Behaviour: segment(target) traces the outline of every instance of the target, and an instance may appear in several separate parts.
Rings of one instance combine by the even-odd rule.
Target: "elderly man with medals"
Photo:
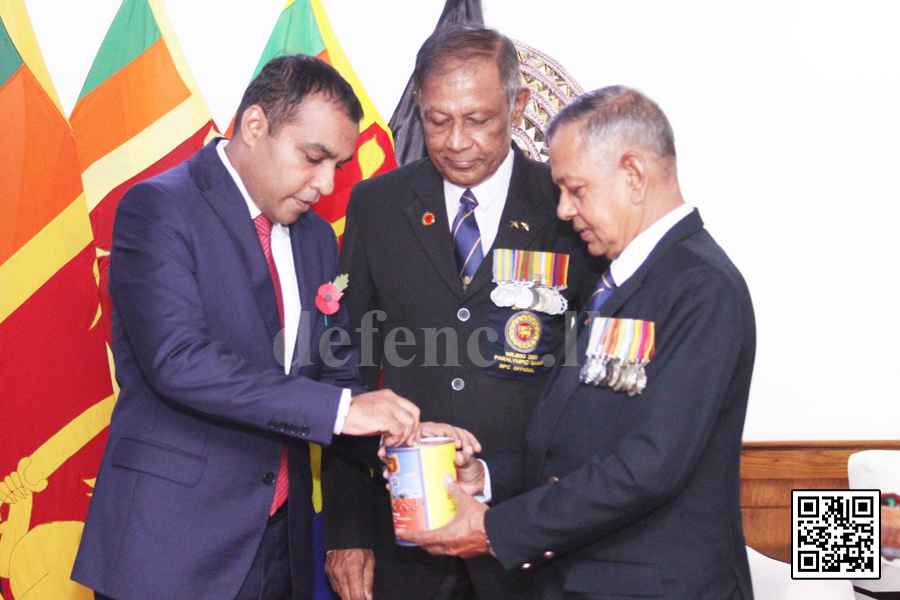
[[[349,203],[340,264],[350,279],[344,298],[363,361],[361,371],[371,389],[381,385],[413,400],[422,412],[422,420],[447,423],[473,432],[487,452],[519,443],[567,334],[565,310],[576,310],[603,268],[597,266],[570,224],[557,219],[558,193],[547,165],[531,160],[512,146],[512,127],[522,119],[530,92],[522,84],[515,44],[497,32],[483,27],[456,25],[440,28],[424,43],[417,56],[414,80],[428,157],[355,185]],[[381,599],[517,600],[530,598],[529,576],[510,576],[491,556],[468,560],[430,556],[421,549],[399,546],[394,538],[390,500],[379,474],[329,454],[323,461],[323,512],[328,574],[343,600]]]
[[[454,519],[443,528],[401,536],[436,554],[463,556],[494,555],[508,570],[533,573],[536,596],[544,599],[645,597],[686,600],[751,600],[752,592],[741,517],[739,475],[741,440],[755,354],[755,321],[750,296],[741,274],[705,229],[697,210],[684,203],[678,183],[673,133],[668,120],[656,104],[634,89],[614,85],[579,97],[558,114],[548,130],[553,178],[562,190],[558,217],[572,221],[593,254],[613,260],[578,323],[577,360],[558,366],[536,409],[521,447],[468,460],[445,484],[458,507]],[[489,496],[488,504],[475,501],[474,494]]]

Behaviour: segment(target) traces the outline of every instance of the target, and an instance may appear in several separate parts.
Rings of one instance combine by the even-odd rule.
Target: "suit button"
[[[465,386],[465,383],[463,379],[459,378],[456,378],[452,380],[451,385],[454,390],[458,391],[462,390]]]
[[[460,308],[457,314],[458,319],[463,322],[467,321],[471,315],[469,309],[465,308]]]
[[[533,564],[525,562],[521,567],[522,570],[526,571],[531,569],[532,565]]]
[[[299,427],[298,431],[300,435],[305,437],[309,434],[310,430],[309,426],[304,425],[300,427]]]
[[[271,486],[276,482],[276,478],[275,474],[271,472],[267,472],[263,477],[262,480],[265,485]]]
[[[556,556],[554,552],[550,551],[545,551],[542,556],[546,560],[552,560]]]
[[[551,476],[548,480],[548,483],[553,484],[551,483],[555,483],[559,481],[559,478],[555,476]]]

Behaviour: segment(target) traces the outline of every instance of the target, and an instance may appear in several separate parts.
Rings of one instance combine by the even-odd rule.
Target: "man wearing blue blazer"
[[[562,189],[558,217],[572,221],[593,254],[613,260],[580,320],[576,354],[557,369],[535,411],[523,446],[516,451],[487,457],[488,486],[482,462],[470,460],[460,472],[461,485],[447,484],[459,507],[453,521],[441,530],[403,536],[436,553],[466,556],[493,553],[507,569],[533,572],[536,595],[543,599],[600,598],[611,600],[640,597],[686,600],[751,600],[752,594],[740,509],[739,465],[742,435],[755,353],[755,321],[750,296],[742,276],[706,230],[697,211],[684,203],[677,180],[674,140],[670,124],[658,106],[636,90],[617,86],[588,93],[561,110],[548,130],[553,178]],[[491,509],[463,492],[493,494]]]
[[[337,244],[331,227],[308,208],[333,189],[334,172],[353,157],[363,111],[349,84],[332,67],[316,59],[299,55],[278,58],[268,63],[244,93],[231,140],[216,139],[183,164],[131,188],[120,203],[115,222],[110,267],[110,291],[113,302],[113,348],[120,390],[72,578],[94,590],[98,599],[306,599],[312,596],[310,443],[343,445],[355,457],[374,454],[373,446],[337,437],[383,434],[390,443],[413,441],[418,432],[418,409],[389,391],[368,393],[357,371],[357,354],[346,342],[347,312],[323,314],[316,305],[317,289],[338,277]]]

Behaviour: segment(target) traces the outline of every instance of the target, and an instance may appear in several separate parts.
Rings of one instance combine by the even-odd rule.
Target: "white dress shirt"
[[[285,346],[284,369],[286,375],[290,372],[300,322],[301,304],[290,236],[289,228],[282,224],[272,223],[271,234],[271,248],[281,288],[284,313],[284,340]],[[249,210],[251,219],[255,219],[261,212],[249,195],[241,179],[228,158],[224,150],[228,140],[223,138],[216,145],[217,153],[243,196]],[[349,410],[351,399],[351,391],[344,388],[334,429],[334,434],[339,434]]]
[[[511,179],[514,160],[514,150],[510,147],[509,153],[495,172],[488,179],[474,187],[470,188],[478,203],[474,213],[481,237],[483,256],[487,257],[495,239],[498,231]],[[455,218],[459,210],[461,197],[467,188],[463,188],[444,180],[444,193],[449,225],[451,229]]]

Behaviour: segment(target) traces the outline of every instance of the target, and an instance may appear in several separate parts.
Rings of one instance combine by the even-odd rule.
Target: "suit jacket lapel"
[[[487,252],[468,289],[464,291],[457,270],[444,197],[443,180],[428,158],[422,161],[420,171],[413,179],[412,187],[414,194],[413,200],[405,209],[407,217],[426,254],[451,291],[460,299],[471,297],[492,280],[493,248],[528,248],[547,222],[547,213],[540,210],[539,199],[534,196],[533,168],[521,151],[515,149],[512,175],[497,235],[491,249]],[[424,226],[421,219],[426,212],[432,213],[436,219],[431,226]],[[513,220],[518,224],[518,228],[512,225]],[[522,226],[523,221],[528,229]]]
[[[486,253],[483,261],[468,288],[467,295],[471,297],[480,289],[492,281],[493,249],[502,248],[527,249],[546,223],[546,213],[539,210],[539,199],[534,194],[533,169],[524,155],[517,148],[514,152],[514,163],[507,196],[495,240],[490,250]]]
[[[413,198],[404,210],[414,232],[420,243],[424,252],[449,288],[461,300],[465,295],[457,270],[444,197],[442,178],[428,158],[422,161],[420,171],[412,181]],[[424,213],[431,213],[434,217],[434,222],[430,225],[424,225],[423,220]]]
[[[310,266],[318,259],[319,247],[319,240],[310,227],[310,218],[306,215],[302,215],[289,229],[295,270],[301,306],[301,315],[294,347],[293,362],[291,373],[296,374],[300,372],[303,367],[310,364],[310,346],[306,342],[312,339],[313,319],[322,318],[314,302],[320,286],[328,281],[317,281],[318,271]]]
[[[218,216],[233,241],[235,249],[246,267],[255,297],[270,335],[274,338],[281,329],[279,313],[272,279],[260,241],[243,196],[218,156],[215,145],[219,139],[210,142],[191,159],[191,174],[207,201]]]
[[[695,209],[672,227],[657,244],[639,268],[622,286],[618,287],[604,303],[599,311],[602,316],[615,316],[633,294],[642,285],[648,274],[660,257],[672,247],[691,235],[702,229],[703,223],[698,211]]]
[[[540,438],[534,443],[537,450],[536,455],[540,457],[540,463],[535,475],[540,475],[546,455],[545,451],[553,437],[559,420],[572,395],[580,384],[580,373],[585,360],[590,328],[585,328],[579,335],[575,349],[577,366],[565,367],[559,367],[562,371],[554,374],[557,378],[550,388],[545,390],[543,402],[551,403],[547,408],[547,412],[543,417],[540,428],[536,430]]]
[[[310,232],[308,215],[303,215],[289,228],[294,261],[294,266],[297,279],[302,310],[311,312],[315,307],[315,297],[319,286],[330,282],[325,281],[317,282],[312,279],[318,274],[309,268],[304,268],[305,260],[310,260],[318,255],[319,251],[316,236]]]
[[[499,228],[492,248],[527,248],[544,227],[547,221],[546,205],[533,193],[536,186],[534,179],[534,168],[519,150],[515,150],[514,162],[509,189]]]

